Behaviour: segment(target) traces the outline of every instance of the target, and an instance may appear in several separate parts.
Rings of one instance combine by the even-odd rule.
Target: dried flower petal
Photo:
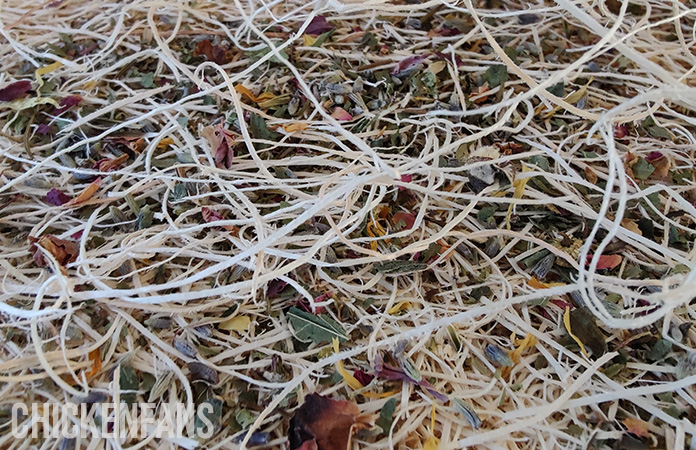
[[[464,401],[456,398],[452,399],[457,411],[461,413],[467,421],[474,429],[478,430],[482,424],[481,420],[471,405]]]
[[[334,29],[334,26],[327,22],[326,17],[319,15],[314,17],[310,24],[306,28],[304,32],[305,34],[317,36]]]
[[[99,177],[75,197],[65,205],[72,206],[77,205],[85,202],[92,198],[92,197],[98,190],[101,185],[102,181],[102,177]]]
[[[0,90],[0,102],[9,102],[21,98],[25,97],[31,89],[31,83],[26,80],[22,80],[10,84],[1,89]]]
[[[506,367],[511,367],[515,364],[512,359],[507,352],[502,349],[496,345],[490,343],[485,349],[485,354],[490,360],[499,365]]]
[[[339,107],[335,107],[333,113],[330,115],[337,120],[342,121],[349,121],[353,119],[353,116],[343,109],[344,108]]]
[[[53,235],[48,234],[41,237],[32,244],[33,257],[36,264],[43,267],[48,264],[42,252],[36,247],[41,247],[47,251],[53,256],[60,266],[64,267],[76,260],[79,253],[79,249],[77,243],[59,238]]]
[[[194,51],[194,56],[205,56],[208,60],[220,65],[226,64],[229,60],[229,56],[227,50],[223,47],[219,45],[213,45],[210,40],[203,40],[198,43]]]
[[[46,202],[52,205],[56,206],[60,206],[70,201],[71,197],[59,190],[54,188],[47,193],[46,198]]]
[[[343,400],[336,400],[317,394],[311,394],[305,398],[304,404],[295,413],[290,422],[289,438],[291,450],[316,447],[321,450],[350,450],[352,435],[359,430],[371,427],[371,422],[365,417],[360,415],[360,411],[356,404]],[[315,445],[303,446],[308,442],[315,441]]]
[[[402,74],[406,72],[411,71],[417,68],[426,58],[426,56],[420,55],[413,55],[415,56],[408,57],[398,63],[396,67],[392,70],[391,74]]]
[[[82,101],[82,97],[78,95],[72,95],[62,99],[59,104],[60,107],[54,111],[54,114],[58,115],[64,112],[74,106],[78,105]]]

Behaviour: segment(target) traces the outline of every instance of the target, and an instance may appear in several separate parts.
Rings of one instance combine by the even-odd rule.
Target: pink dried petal
[[[202,216],[205,222],[207,223],[224,220],[223,216],[219,213],[218,212],[206,207],[202,207]]]
[[[573,305],[569,303],[559,299],[552,299],[549,301],[563,310],[565,311],[566,308],[574,309]]]
[[[314,297],[314,302],[317,303],[321,303],[325,302],[332,297],[333,294],[331,292],[327,292],[325,293],[320,295],[315,298]]]
[[[322,306],[317,306],[314,312],[309,302],[306,298],[302,297],[296,302],[296,306],[300,309],[308,313],[313,314],[323,314],[326,312],[326,308]]]
[[[85,48],[80,52],[80,56],[84,56],[89,54],[98,47],[98,44],[95,42]]]
[[[398,74],[410,69],[414,68],[423,62],[426,58],[426,56],[418,55],[413,55],[415,56],[408,57],[403,60],[392,70],[391,74]]]
[[[403,174],[405,175],[401,175],[400,181],[406,183],[410,183],[412,180],[412,175],[408,174]],[[403,191],[407,189],[407,188],[402,186],[398,186],[399,191]]]
[[[451,55],[448,55],[442,52],[438,51],[434,53],[437,59],[440,60],[444,60],[449,62],[453,61]],[[464,63],[460,56],[456,55],[455,54],[454,59],[454,60],[457,66],[463,65]]]
[[[341,107],[336,107],[331,115],[331,117],[335,118],[336,120],[343,121],[349,121],[353,119],[352,115],[351,115]]]

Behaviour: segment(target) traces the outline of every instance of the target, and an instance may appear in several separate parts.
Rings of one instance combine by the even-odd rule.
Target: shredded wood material
[[[9,411],[14,403],[114,401],[125,397],[143,403],[218,401],[213,438],[155,438],[147,433],[120,443],[95,436],[108,449],[140,443],[146,448],[288,448],[289,418],[312,392],[348,400],[389,426],[361,429],[351,440],[360,449],[682,448],[696,445],[696,366],[693,298],[696,291],[696,143],[695,4],[690,1],[525,2],[494,0],[477,2],[345,1],[204,2],[68,0],[35,4],[12,0],[0,3],[0,277],[0,428],[10,430]],[[28,444],[2,431],[0,448],[71,448],[75,442],[38,437]]]

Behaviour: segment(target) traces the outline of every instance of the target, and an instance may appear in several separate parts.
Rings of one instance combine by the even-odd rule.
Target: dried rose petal
[[[435,55],[437,59],[441,60],[452,61],[452,59],[451,55],[448,55],[442,52],[437,51],[433,54]],[[454,59],[454,60],[457,66],[463,65],[464,63],[460,56],[456,55],[455,54]]]
[[[59,190],[54,188],[47,193],[46,198],[46,202],[54,206],[60,206],[70,201],[71,197]]]
[[[334,29],[333,25],[329,24],[324,16],[316,16],[310,23],[305,30],[304,34],[313,35],[320,35],[326,32],[330,31]]]
[[[645,158],[647,162],[653,162],[658,160],[663,157],[663,154],[661,152],[657,151],[652,151]]]
[[[278,279],[274,279],[268,284],[267,293],[267,297],[272,298],[276,296],[286,287],[288,283],[282,280]]]
[[[414,225],[416,217],[414,213],[401,212],[397,212],[392,216],[392,223],[397,227],[402,220],[405,224],[402,229],[411,229]]]
[[[374,378],[374,375],[369,374],[363,371],[358,369],[353,372],[353,376],[364,386],[366,386],[370,384]]]
[[[326,308],[322,306],[317,306],[313,312],[309,302],[306,298],[302,297],[296,302],[296,306],[300,309],[308,313],[313,314],[323,314],[326,312]]]
[[[47,124],[39,124],[36,129],[36,133],[42,135],[50,135],[54,134],[54,130],[52,126]]]
[[[220,65],[226,64],[229,60],[228,52],[225,48],[219,45],[213,45],[210,40],[203,40],[198,43],[194,51],[194,56],[204,55],[208,60]]]
[[[462,34],[462,31],[457,28],[451,27],[449,27],[445,25],[444,24],[441,28],[436,31],[435,32],[436,35],[447,37],[456,36]]]
[[[218,212],[206,207],[202,207],[202,215],[205,222],[209,223],[211,222],[224,220],[223,216],[219,213]]]
[[[403,60],[392,70],[391,74],[399,74],[408,70],[413,69],[417,66],[421,64],[426,58],[426,56],[418,55],[413,55],[415,56],[408,57]]]
[[[66,111],[72,107],[78,105],[82,101],[82,97],[78,95],[73,95],[66,97],[61,100],[59,105],[60,107],[53,112],[58,115]]]
[[[45,258],[43,252],[37,247],[41,247],[50,253],[63,268],[68,264],[75,261],[79,252],[79,248],[75,242],[61,239],[49,234],[43,236],[37,240],[34,237],[34,241],[29,250],[33,252],[33,257],[36,264],[42,267],[46,266],[48,263]]]
[[[405,175],[401,175],[400,181],[406,183],[410,183],[412,180],[413,176],[409,174],[403,174]],[[407,189],[406,187],[400,186],[397,188],[401,191],[403,191]]]
[[[346,111],[342,108],[340,107],[336,107],[331,115],[331,116],[339,121],[349,121],[353,119],[353,116]]]
[[[614,138],[617,139],[621,139],[627,136],[628,136],[629,132],[628,131],[628,127],[625,125],[616,125],[614,128]]]
[[[351,439],[353,434],[358,431],[372,426],[367,417],[360,415],[360,410],[356,404],[345,400],[335,400],[315,393],[307,396],[302,406],[296,410],[294,415],[290,421],[289,442],[291,450],[307,449],[334,450],[347,450],[351,448]]]
[[[404,370],[384,363],[382,357],[378,354],[375,360],[375,367],[374,367],[377,378],[390,381],[399,381],[411,383],[414,383],[426,390],[437,399],[444,402],[447,401],[447,397],[439,392],[435,390],[434,386],[424,379],[424,378],[419,381],[416,381],[404,372]]]
[[[205,127],[200,134],[207,139],[211,146],[211,149],[216,152],[214,156],[216,167],[223,168],[230,168],[233,162],[234,152],[234,144],[235,140],[234,136],[230,131],[225,129],[223,124],[217,124],[217,125]]]
[[[601,255],[598,260],[597,266],[597,270],[602,270],[607,269],[611,270],[620,265],[623,259],[621,255]],[[586,264],[589,265],[594,255],[588,255]]]
[[[129,155],[125,153],[120,156],[116,158],[105,158],[101,159],[94,164],[93,169],[98,170],[102,172],[106,172],[117,169],[128,159]]]
[[[26,80],[22,80],[10,84],[0,90],[0,102],[8,102],[12,101],[16,99],[25,97],[31,89],[31,83]]]

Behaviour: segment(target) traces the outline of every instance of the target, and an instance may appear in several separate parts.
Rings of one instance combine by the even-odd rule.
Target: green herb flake
[[[293,329],[295,337],[302,342],[312,342],[316,344],[331,342],[333,338],[337,338],[341,342],[347,342],[347,336],[341,325],[334,320],[329,316],[324,314],[316,315],[303,311],[295,307],[291,307],[287,314],[288,319]]]
[[[385,403],[380,411],[379,417],[376,422],[376,425],[382,429],[382,434],[388,434],[390,430],[393,423],[393,416],[396,408],[397,398],[391,398]]]
[[[500,64],[490,66],[485,73],[484,79],[488,81],[489,86],[492,88],[499,86],[504,83],[508,81],[509,77],[507,69],[507,66]]]

